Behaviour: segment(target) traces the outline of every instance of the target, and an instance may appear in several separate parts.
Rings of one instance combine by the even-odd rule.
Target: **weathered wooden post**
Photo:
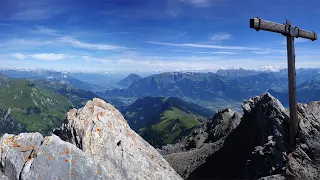
[[[254,28],[258,31],[260,30],[264,30],[272,32],[280,33],[287,37],[287,45],[288,67],[288,75],[289,97],[290,123],[290,143],[295,146],[296,141],[296,137],[298,132],[298,128],[299,122],[297,115],[296,87],[296,78],[295,61],[294,38],[300,37],[312,40],[312,41],[317,40],[317,34],[313,32],[309,32],[298,28],[298,27],[292,25],[290,21],[287,19],[285,24],[281,24],[268,21],[257,18],[251,18],[250,21],[250,28]]]

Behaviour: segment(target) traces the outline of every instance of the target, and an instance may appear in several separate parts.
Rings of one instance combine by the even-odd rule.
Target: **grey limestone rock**
[[[39,133],[22,133],[18,135],[4,134],[0,141],[0,179],[20,179],[18,180],[42,179],[46,180],[53,179],[59,179],[63,180],[74,179],[106,180],[123,179],[159,180],[166,179],[182,179],[173,169],[165,159],[151,146],[132,130],[131,130],[123,116],[114,107],[100,99],[93,99],[93,101],[89,101],[86,106],[78,110],[73,109],[68,112],[66,122],[61,129],[55,131],[60,137],[54,134],[45,138]]]
[[[161,179],[182,179],[172,168],[166,160],[162,157],[158,151],[132,130],[120,112],[111,105],[98,98],[94,98],[93,101],[88,101],[85,107],[78,110],[74,109],[70,110],[67,115],[67,118],[61,129],[60,136],[63,139],[75,145],[84,151],[88,156],[93,158],[95,162],[100,162],[103,171],[113,173],[116,177],[116,179],[150,179],[154,180]]]

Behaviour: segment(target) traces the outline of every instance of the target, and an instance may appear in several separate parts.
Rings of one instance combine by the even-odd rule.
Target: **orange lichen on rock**
[[[102,174],[98,171],[96,171],[96,174]]]
[[[51,160],[56,157],[53,155],[49,157],[48,160]]]
[[[73,166],[75,166],[76,161],[74,160],[71,161]]]
[[[127,129],[127,135],[130,136],[134,143],[134,145],[136,145],[136,141],[134,137],[133,133],[129,132],[131,131]]]
[[[101,131],[100,127],[99,129],[98,127],[96,130],[100,136]]]
[[[15,139],[13,138],[15,137],[9,137],[3,144],[7,145],[8,144]]]
[[[11,145],[13,148],[20,147],[20,146],[16,140],[14,140],[12,145]]]
[[[70,161],[67,159],[64,160],[66,163]]]
[[[69,150],[70,149],[66,148],[65,152],[68,156],[69,152]]]
[[[71,176],[72,178],[76,178],[76,177],[73,171],[71,171]]]
[[[104,116],[105,113],[102,111],[100,111],[99,115],[102,116]]]

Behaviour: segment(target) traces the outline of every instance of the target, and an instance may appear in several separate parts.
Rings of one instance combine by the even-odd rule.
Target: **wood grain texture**
[[[259,18],[253,18],[251,19],[250,20],[250,28],[252,28],[258,30],[263,30],[273,32],[280,33],[287,36],[287,35],[291,35],[289,33],[289,25],[277,23],[269,21],[264,20]],[[295,37],[299,37],[308,39],[313,40],[317,40],[317,34],[313,32],[311,32],[297,28],[295,28],[296,32],[296,33]]]

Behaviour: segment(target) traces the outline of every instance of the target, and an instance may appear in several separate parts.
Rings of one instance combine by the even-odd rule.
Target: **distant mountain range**
[[[104,90],[107,88],[102,86],[93,84],[86,82],[81,81],[65,73],[58,72],[54,71],[28,71],[8,70],[1,70],[0,73],[8,77],[9,78],[20,78],[36,80],[48,80],[52,82],[56,82],[62,84],[72,85],[75,87],[88,91],[99,91]]]
[[[178,97],[186,101],[196,103],[200,105],[214,110],[226,107],[231,107],[240,110],[240,104],[246,99],[253,96],[259,95],[264,92],[269,91],[275,93],[284,93],[287,89],[287,70],[285,69],[273,72],[269,71],[262,71],[239,69],[228,69],[224,70],[219,70],[215,73],[170,72],[152,75],[142,78],[136,74],[131,74],[122,80],[120,75],[86,73],[64,73],[44,70],[36,71],[1,70],[0,73],[4,74],[11,78],[24,78],[36,80],[48,80],[48,81],[67,85],[59,91],[74,91],[67,87],[71,86],[88,92],[90,91],[95,93],[87,96],[92,96],[96,95],[113,102],[117,106],[129,105],[139,98],[149,96]],[[319,76],[320,69],[297,69],[297,87],[312,80]],[[79,95],[79,92],[73,92],[75,93]]]
[[[130,74],[130,75],[118,82],[117,85],[118,85],[125,88],[129,87],[132,83],[141,79],[142,79],[142,77],[136,74]]]
[[[297,86],[297,101],[300,103],[309,103],[312,101],[319,101],[320,99],[320,75],[314,79],[306,82],[305,82]],[[289,99],[288,92],[289,91],[281,91],[279,92],[272,89],[268,91],[277,98],[282,102],[284,106],[288,107],[289,106],[289,102],[288,97]]]
[[[139,99],[121,111],[125,118],[128,122],[131,128],[135,130],[146,140],[151,144],[156,147],[160,147],[165,144],[177,142],[178,139],[187,134],[195,127],[205,121],[210,117],[214,115],[214,111],[207,109],[193,103],[189,103],[180,99],[181,98],[171,97],[167,98],[163,97],[145,97]]]

